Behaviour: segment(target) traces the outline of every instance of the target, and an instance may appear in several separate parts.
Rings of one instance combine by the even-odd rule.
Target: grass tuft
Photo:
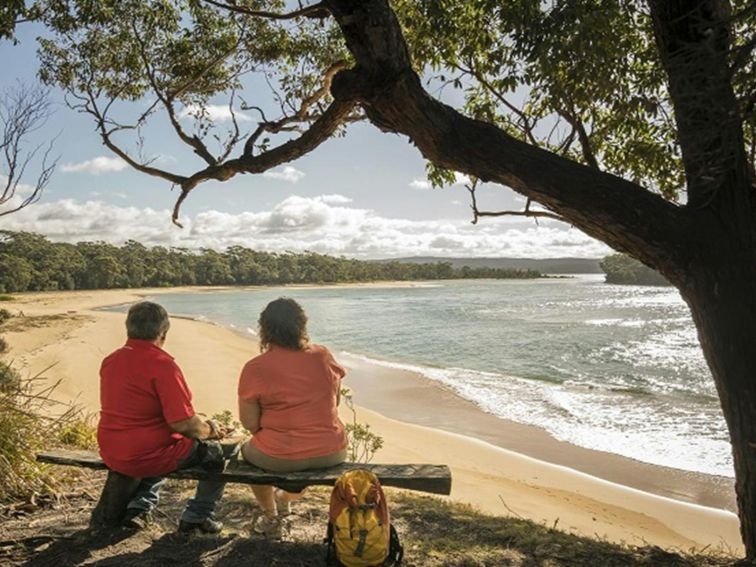
[[[0,362],[0,376],[5,376],[0,386],[0,502],[34,499],[35,495],[50,493],[56,489],[57,483],[51,468],[36,461],[36,454],[56,443],[71,443],[78,447],[92,448],[94,444],[94,430],[90,419],[82,419],[79,408],[53,400],[52,394],[57,384],[50,386],[46,384],[42,373],[29,378],[23,378],[10,365]]]

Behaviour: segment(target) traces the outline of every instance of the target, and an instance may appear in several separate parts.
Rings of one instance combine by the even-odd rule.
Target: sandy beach
[[[686,550],[708,546],[738,553],[742,551],[733,505],[732,480],[663,468],[558,442],[541,430],[503,421],[484,413],[443,388],[411,372],[381,367],[350,357],[342,361],[349,370],[346,384],[353,389],[359,418],[384,438],[384,447],[373,461],[448,463],[453,475],[452,499],[471,504],[490,514],[519,516],[567,531],[629,544],[650,544]],[[12,349],[6,357],[25,373],[34,374],[43,371],[47,381],[61,381],[55,395],[66,400],[74,400],[93,413],[98,409],[98,370],[102,358],[125,342],[124,314],[94,310],[102,306],[132,302],[144,295],[156,295],[162,292],[197,291],[197,287],[166,290],[116,290],[22,294],[0,306],[23,316],[12,323],[18,329],[4,334]],[[259,351],[253,339],[215,324],[174,317],[166,348],[180,364],[194,393],[195,409],[208,415],[227,409],[236,412],[236,382],[241,365]],[[343,419],[352,417],[345,409]]]

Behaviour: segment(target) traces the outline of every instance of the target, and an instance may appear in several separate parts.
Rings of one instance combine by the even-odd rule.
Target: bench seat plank
[[[170,478],[204,480],[217,480],[231,483],[254,484],[270,484],[299,491],[303,486],[316,485],[333,485],[336,479],[345,471],[358,468],[370,470],[378,477],[382,485],[437,494],[448,495],[451,491],[451,472],[447,465],[417,464],[369,464],[348,462],[329,468],[287,473],[273,473],[265,471],[240,460],[232,460],[223,472],[217,473],[206,471],[200,468],[192,468],[175,471],[165,476]],[[108,469],[95,451],[56,449],[37,454],[37,460],[44,463],[73,466],[96,469]]]

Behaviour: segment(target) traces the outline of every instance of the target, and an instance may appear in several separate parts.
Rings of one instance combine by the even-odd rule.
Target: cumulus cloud
[[[214,105],[210,104],[205,106],[203,109],[196,105],[190,105],[183,108],[179,113],[179,118],[195,117],[200,116],[204,116],[213,122],[232,122],[233,116],[229,107],[222,105]],[[237,122],[248,122],[253,120],[250,116],[239,111],[234,111]]]
[[[353,200],[343,195],[337,194],[330,194],[328,195],[323,195],[316,198],[325,203],[330,205],[339,204],[347,204],[353,202]]]
[[[352,205],[350,199],[341,195],[323,195],[314,197],[290,196],[266,211],[232,213],[213,210],[203,212],[191,218],[182,218],[185,229],[179,229],[170,223],[170,211],[112,205],[96,200],[82,202],[69,199],[35,205],[4,219],[4,229],[34,231],[59,241],[98,240],[120,243],[132,239],[151,245],[221,248],[237,245],[268,251],[303,250],[362,258],[398,257],[420,255],[449,256],[576,257],[599,257],[609,252],[608,248],[577,230],[554,221],[543,221],[540,226],[513,224],[499,219],[471,225],[467,219],[411,220],[381,216],[373,211]]]
[[[286,166],[282,169],[276,170],[270,170],[263,173],[263,177],[292,183],[296,183],[302,179],[306,174],[292,166]]]
[[[99,175],[103,173],[121,171],[127,167],[127,163],[118,157],[100,156],[78,163],[66,163],[61,166],[62,171],[66,173],[89,173],[95,175]]]
[[[409,184],[411,188],[422,190],[426,190],[431,188],[431,183],[426,179],[416,178]]]

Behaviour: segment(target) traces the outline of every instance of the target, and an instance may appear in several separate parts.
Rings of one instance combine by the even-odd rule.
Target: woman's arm
[[[261,409],[258,399],[246,400],[239,398],[239,419],[243,426],[252,433],[256,433],[260,428],[260,421]]]

